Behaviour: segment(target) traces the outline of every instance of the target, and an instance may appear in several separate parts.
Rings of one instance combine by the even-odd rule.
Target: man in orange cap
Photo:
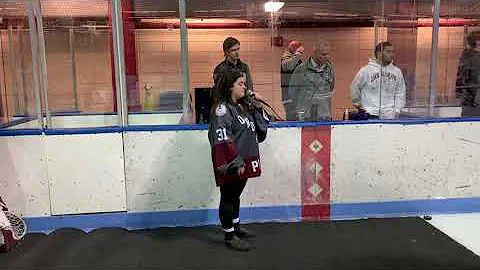
[[[281,82],[282,96],[282,100],[284,107],[286,116],[286,120],[295,120],[295,114],[294,109],[291,105],[291,99],[288,95],[288,89],[290,82],[291,76],[295,70],[302,62],[302,58],[304,51],[303,44],[296,40],[292,40],[289,44],[287,48],[283,54],[281,58]]]

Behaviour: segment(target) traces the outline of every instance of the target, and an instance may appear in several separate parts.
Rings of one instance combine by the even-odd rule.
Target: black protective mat
[[[128,231],[117,228],[104,228],[93,231],[88,234],[74,229],[61,229],[49,235],[37,234],[28,234],[20,247],[15,251],[0,255],[0,269],[159,269],[402,269],[480,269],[480,258],[451,239],[435,228],[419,218],[401,218],[397,219],[375,219],[350,221],[252,224],[245,226],[257,233],[257,237],[249,241],[254,244],[255,249],[249,252],[238,252],[227,249],[223,244],[223,235],[218,227],[176,228],[161,228],[153,230]]]

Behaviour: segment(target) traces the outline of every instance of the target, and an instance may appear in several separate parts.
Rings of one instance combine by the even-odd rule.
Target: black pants
[[[231,182],[220,185],[220,190],[221,196],[220,200],[219,213],[220,221],[223,229],[229,229],[233,228],[233,219],[239,218],[240,204],[240,196],[242,193],[247,182],[247,179],[238,179]]]

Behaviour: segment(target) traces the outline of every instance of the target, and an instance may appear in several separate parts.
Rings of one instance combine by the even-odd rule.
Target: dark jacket
[[[479,106],[480,95],[476,95],[480,89],[480,52],[472,50],[465,50],[462,54],[460,59],[458,68],[457,72],[456,87],[456,97],[460,99],[463,106],[474,107]]]
[[[241,178],[244,179],[261,176],[261,170],[258,143],[265,141],[269,119],[263,109],[253,108],[248,110],[248,113],[242,113],[240,108],[227,103],[222,103],[215,106],[212,110],[208,132],[208,136],[212,151],[211,154],[214,173],[217,186],[230,181]],[[245,165],[245,171],[243,175],[237,176],[237,169]]]
[[[213,73],[214,85],[216,86],[221,76],[221,75],[225,74],[228,70],[236,69],[246,74],[246,81],[247,89],[253,91],[253,83],[250,71],[248,65],[240,60],[238,60],[236,64],[231,63],[231,62],[226,59],[225,60],[218,64],[215,68]]]

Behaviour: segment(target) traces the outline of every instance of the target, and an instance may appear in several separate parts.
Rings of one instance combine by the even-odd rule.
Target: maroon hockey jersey
[[[267,132],[267,126],[270,120],[268,116],[263,109],[259,108],[250,109],[248,113],[241,113],[241,109],[228,103],[222,103],[215,106],[211,113],[208,135],[212,151],[211,153],[214,173],[217,186],[223,183],[240,178],[244,179],[249,178],[257,177],[261,175],[261,168],[258,143],[265,140]],[[243,174],[238,177],[237,170],[244,165],[245,170]]]

